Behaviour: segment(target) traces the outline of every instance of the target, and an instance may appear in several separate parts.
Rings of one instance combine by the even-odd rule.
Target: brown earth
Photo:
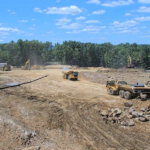
[[[26,147],[35,146],[40,146],[42,150],[136,150],[148,150],[150,145],[149,143],[150,139],[150,122],[142,123],[138,121],[134,127],[123,127],[116,124],[106,123],[102,118],[100,114],[100,110],[117,107],[122,109],[123,105],[124,99],[120,99],[119,96],[114,96],[108,95],[104,84],[97,84],[110,74],[106,73],[100,74],[96,71],[100,68],[90,68],[85,72],[92,76],[94,80],[96,74],[105,76],[99,80],[94,81],[89,78],[88,79],[84,76],[85,70],[79,69],[80,75],[79,81],[71,81],[62,79],[62,69],[33,70],[29,71],[15,70],[8,72],[0,72],[0,87],[5,86],[6,83],[15,82],[21,83],[35,79],[45,75],[49,76],[35,82],[17,87],[7,88],[9,89],[0,90],[0,149],[5,150],[20,150]],[[147,101],[142,101],[139,99],[133,99],[132,101],[137,110],[150,104],[149,100]],[[144,82],[143,76],[134,75],[134,78]],[[131,79],[131,73],[126,74],[122,72],[120,75]],[[112,73],[112,75],[117,77],[116,71]],[[143,75],[148,76],[147,72],[142,74]],[[94,82],[88,82],[89,79]]]

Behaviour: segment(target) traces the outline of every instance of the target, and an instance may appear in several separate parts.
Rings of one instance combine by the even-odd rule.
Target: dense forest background
[[[43,43],[36,40],[30,41],[26,40],[24,41],[20,39],[15,43],[16,42],[12,41],[9,43],[0,44],[0,63],[7,63],[11,65],[21,67],[19,66],[24,65],[27,60],[30,59],[31,63],[31,65],[39,65],[37,64],[43,65],[47,63],[45,62],[58,62],[62,64],[72,65],[76,65],[82,67],[100,67],[100,66],[112,68],[117,68],[126,67],[128,63],[128,57],[131,56],[134,64],[136,67],[145,68],[149,68],[150,66],[150,45],[138,45],[135,43],[131,44],[127,43],[123,44],[122,43],[118,45],[113,45],[110,43],[97,44],[93,43],[84,43],[73,41],[64,41],[62,45],[58,43],[53,46],[51,42],[47,42]]]

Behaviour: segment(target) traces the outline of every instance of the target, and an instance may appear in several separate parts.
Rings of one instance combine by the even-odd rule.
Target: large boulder
[[[132,102],[125,102],[124,105],[126,107],[132,107],[133,106]]]
[[[147,110],[145,108],[141,108],[140,111],[145,112]]]
[[[129,126],[134,126],[135,124],[133,120],[131,118],[127,124]]]
[[[132,114],[133,118],[135,118],[139,117],[139,113],[137,111],[133,111]]]
[[[142,122],[146,122],[146,118],[144,117],[139,117],[139,120]]]
[[[116,107],[113,111],[113,113],[117,114],[115,115],[120,115],[122,113],[121,109],[117,108]]]
[[[134,113],[134,109],[131,107],[129,110],[129,114],[133,115],[132,114],[133,111]]]
[[[106,110],[102,110],[101,113],[102,116],[108,116],[108,111]]]

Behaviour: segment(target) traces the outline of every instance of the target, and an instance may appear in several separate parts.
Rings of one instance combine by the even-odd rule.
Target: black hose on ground
[[[26,84],[34,82],[43,78],[47,77],[49,75],[45,75],[45,76],[38,78],[34,80],[22,83],[16,85],[3,87],[0,87],[0,90],[12,87],[14,87]]]

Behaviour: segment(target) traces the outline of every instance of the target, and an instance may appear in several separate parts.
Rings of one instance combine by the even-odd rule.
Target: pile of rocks
[[[101,116],[102,116],[104,121],[107,123],[109,122],[121,124],[123,126],[134,126],[135,124],[135,122],[139,121],[144,122],[149,121],[148,117],[150,116],[150,107],[149,105],[147,109],[143,108],[141,108],[140,111],[135,111],[134,108],[131,103],[126,103],[124,104],[125,106],[122,110],[118,108],[115,108],[106,110],[102,110],[101,112]]]

